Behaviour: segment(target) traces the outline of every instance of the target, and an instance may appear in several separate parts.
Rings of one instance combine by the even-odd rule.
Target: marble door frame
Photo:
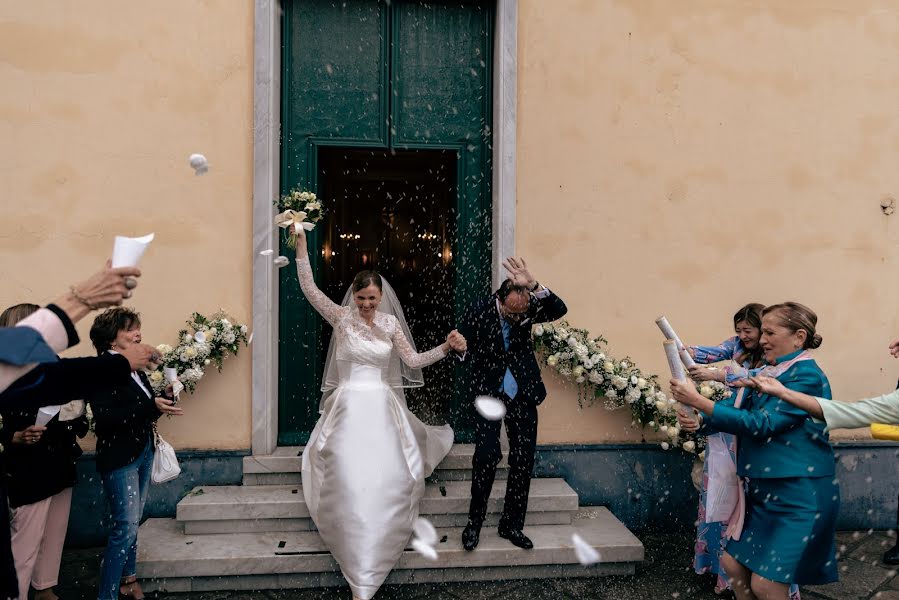
[[[252,455],[269,455],[277,448],[278,425],[278,277],[268,258],[259,255],[259,251],[276,246],[279,240],[272,226],[273,209],[272,200],[279,194],[280,142],[281,7],[279,0],[255,0],[254,64],[253,241],[254,258],[252,280],[253,307],[252,382]],[[495,33],[493,115],[494,128],[492,197],[493,205],[493,281],[498,286],[502,274],[501,260],[515,252],[517,66],[518,0],[496,0],[496,29]]]

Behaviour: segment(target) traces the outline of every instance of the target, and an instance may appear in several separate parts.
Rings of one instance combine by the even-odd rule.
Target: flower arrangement
[[[241,344],[245,345],[249,343],[247,326],[231,321],[224,313],[219,312],[210,317],[195,312],[187,322],[188,327],[179,332],[177,345],[161,344],[157,347],[162,359],[162,364],[155,370],[148,373],[148,377],[155,393],[161,393],[168,383],[165,378],[163,369],[167,367],[176,369],[179,380],[188,392],[193,392],[197,384],[204,375],[206,367],[213,365],[221,372],[224,359],[231,355],[237,355]]]
[[[275,218],[276,224],[285,230],[291,226],[301,227],[310,232],[314,227],[324,216],[324,210],[315,193],[301,190],[295,188],[277,200],[275,204],[280,212]],[[296,246],[296,237],[286,233],[286,244],[292,248]]]
[[[701,437],[681,430],[676,417],[676,401],[661,391],[657,376],[643,373],[630,358],[617,359],[608,355],[606,340],[600,336],[592,338],[587,330],[573,327],[566,320],[555,324],[538,324],[532,330],[536,350],[545,364],[578,386],[578,403],[582,407],[601,400],[606,408],[614,410],[627,406],[631,411],[634,421],[666,435],[668,439],[660,444],[663,448],[680,447],[687,452],[701,453],[705,442]],[[726,385],[716,382],[704,382],[698,387],[701,394],[715,402],[731,397],[731,391]]]

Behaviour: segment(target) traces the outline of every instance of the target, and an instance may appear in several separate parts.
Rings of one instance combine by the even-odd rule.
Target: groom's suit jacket
[[[497,308],[497,297],[492,296],[477,302],[466,311],[457,328],[467,340],[467,352],[463,359],[471,373],[469,394],[472,400],[477,396],[484,395],[496,397],[500,391],[506,369],[510,369],[518,385],[517,398],[539,406],[547,395],[535,355],[531,329],[534,324],[557,320],[567,313],[567,305],[557,296],[550,291],[544,298],[531,297],[529,309],[519,322],[511,325],[509,350],[505,348],[500,315]]]

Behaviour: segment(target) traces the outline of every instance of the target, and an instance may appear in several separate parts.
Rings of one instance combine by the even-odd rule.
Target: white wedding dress
[[[354,594],[364,600],[372,598],[398,560],[410,539],[425,485],[425,479],[448,453],[453,442],[453,431],[448,425],[436,427],[425,425],[409,411],[401,395],[386,382],[392,352],[397,352],[404,363],[415,369],[429,365],[445,357],[446,353],[439,347],[424,353],[416,353],[395,316],[376,312],[373,326],[367,325],[354,305],[341,306],[334,303],[315,286],[307,256],[296,260],[300,284],[308,301],[333,327],[337,380],[336,387],[323,402],[321,415],[302,454],[302,488],[310,514],[328,548],[337,561]]]

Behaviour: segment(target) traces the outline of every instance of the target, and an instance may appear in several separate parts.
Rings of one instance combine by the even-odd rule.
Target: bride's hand
[[[305,229],[302,227],[297,228],[294,224],[288,227],[288,233],[296,238],[296,242],[295,246],[298,256],[305,254],[307,250],[306,246],[307,242]]]
[[[452,330],[447,337],[447,342],[454,351],[462,353],[467,352],[467,340],[456,330]]]

